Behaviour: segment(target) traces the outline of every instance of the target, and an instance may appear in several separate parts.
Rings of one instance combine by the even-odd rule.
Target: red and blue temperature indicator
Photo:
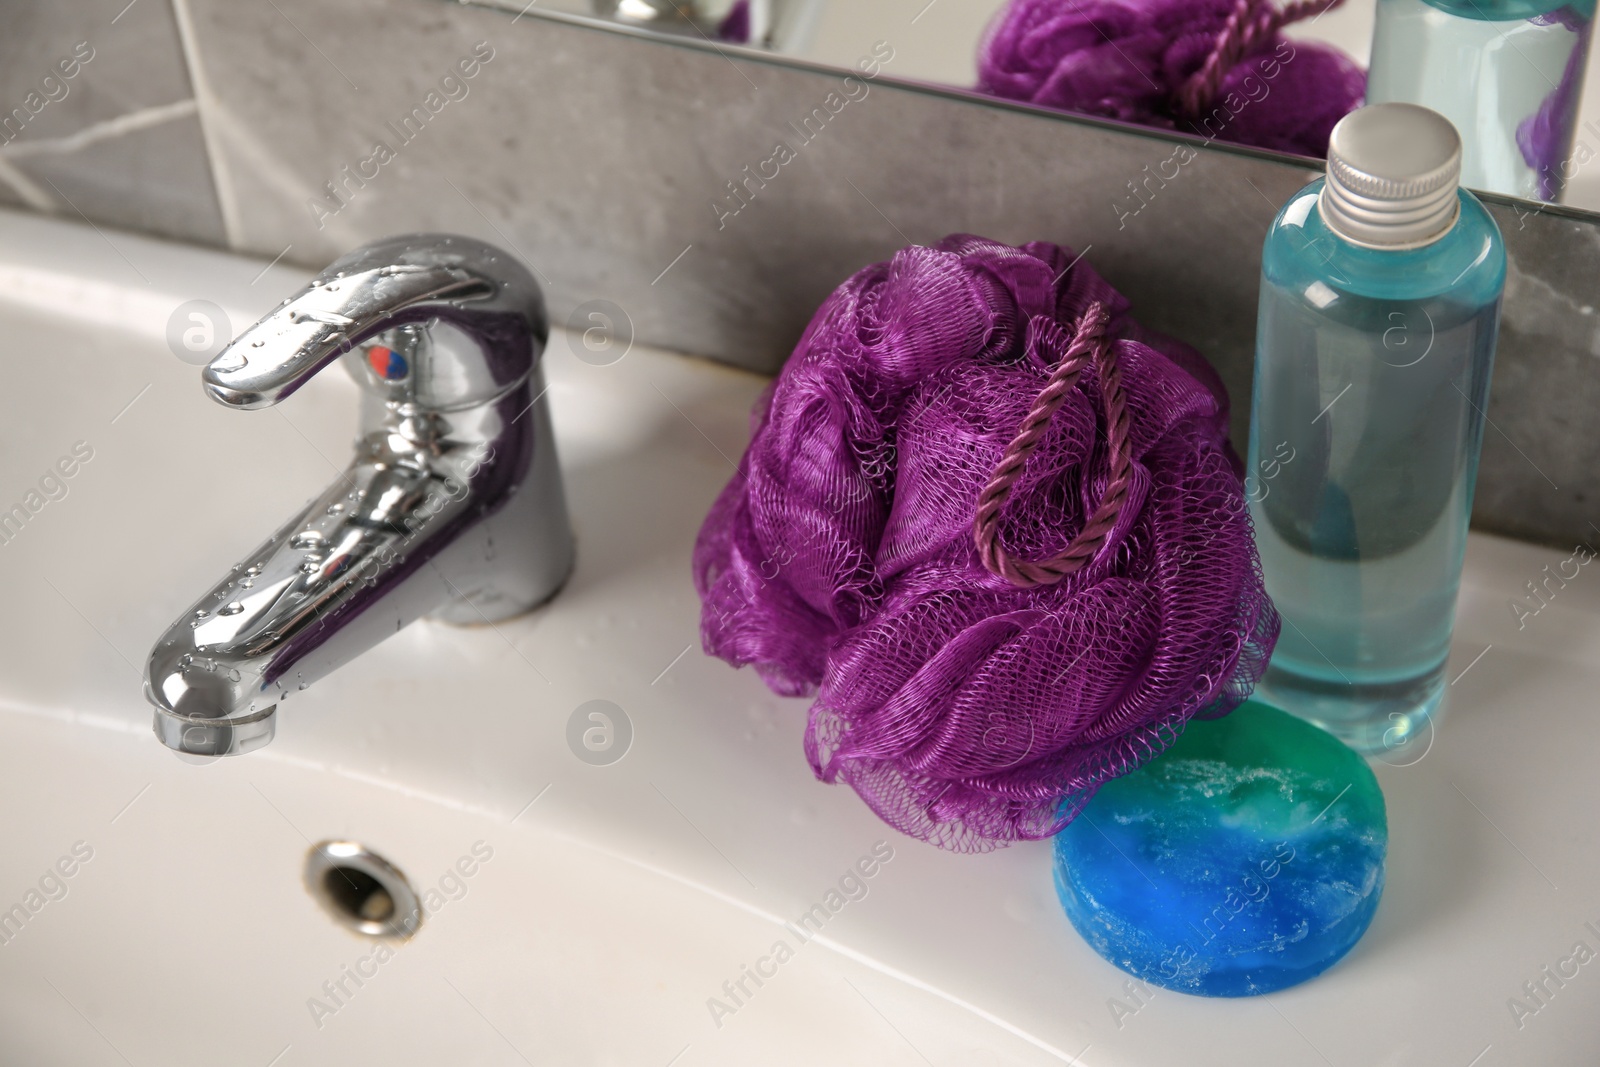
[[[409,367],[406,358],[398,352],[382,345],[372,345],[366,349],[366,357],[370,367],[382,379],[392,381],[404,379],[409,374]]]

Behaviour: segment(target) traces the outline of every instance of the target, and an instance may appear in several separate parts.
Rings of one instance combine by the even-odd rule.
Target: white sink
[[[1045,843],[974,858],[946,854],[888,831],[848,790],[814,782],[799,747],[805,707],[702,655],[688,561],[697,526],[741,451],[761,378],[639,347],[608,367],[585,363],[556,335],[545,360],[580,557],[574,578],[551,606],[493,629],[416,624],[280,708],[276,741],[257,754],[203,764],[179,760],[153,738],[139,684],[149,644],[189,602],[346,464],[357,392],[341,373],[325,374],[278,409],[246,414],[215,406],[164,340],[168,314],[190,298],[217,302],[240,329],[306,280],[302,272],[26,216],[0,214],[0,317],[6,388],[0,392],[0,511],[20,502],[78,441],[93,454],[0,550],[0,911],[22,905],[0,944],[0,1061],[9,1064],[717,1064],[1413,1064],[1594,1064],[1600,965],[1583,966],[1518,1026],[1506,1002],[1583,942],[1600,951],[1600,864],[1589,784],[1600,728],[1590,709],[1600,685],[1600,582],[1586,568],[1520,631],[1506,599],[1570,553],[1475,536],[1458,632],[1450,718],[1420,761],[1381,769],[1392,829],[1388,887],[1371,934],[1327,976],[1269,998],[1216,1002],[1158,991],[1147,1003],[1074,935],[1053,898]],[[360,840],[395,862],[436,905],[414,938],[376,960],[375,943],[336,925],[300,884],[306,850],[328,837]],[[568,747],[568,718],[590,700],[613,701],[632,721],[632,746],[617,763],[588,765]],[[823,932],[803,942],[791,924],[821,904]],[[840,880],[877,849],[870,878]]]

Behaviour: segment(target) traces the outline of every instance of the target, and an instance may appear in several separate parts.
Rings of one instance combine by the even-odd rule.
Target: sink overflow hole
[[[422,904],[403,873],[385,858],[358,842],[329,840],[315,845],[307,855],[303,881],[310,894],[332,918],[353,931],[369,937],[408,938],[416,932],[422,921]]]
[[[363,921],[383,922],[390,918],[395,910],[393,898],[380,882],[364,871],[349,867],[335,867],[328,870],[324,878],[325,888],[333,903],[349,915]]]

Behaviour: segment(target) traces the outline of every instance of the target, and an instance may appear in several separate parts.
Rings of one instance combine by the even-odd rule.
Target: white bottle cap
[[[1319,198],[1319,209],[1327,226],[1346,241],[1365,247],[1387,249],[1415,248],[1432,243],[1450,231],[1459,215],[1458,187],[1462,155],[1461,138],[1448,119],[1427,108],[1407,103],[1382,103],[1364,107],[1345,116],[1335,126],[1330,137],[1326,182]]]

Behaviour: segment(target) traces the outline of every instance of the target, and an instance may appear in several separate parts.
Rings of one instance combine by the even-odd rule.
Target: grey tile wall
[[[36,3],[0,49],[0,99],[22,101],[57,55],[88,39],[96,50],[70,91],[0,151],[0,199],[319,267],[355,244],[405,230],[458,230],[509,246],[541,275],[558,322],[592,297],[621,304],[641,340],[769,371],[780,365],[816,305],[845,275],[906,245],[965,230],[1016,242],[1044,238],[1073,246],[1131,298],[1143,321],[1193,342],[1216,362],[1235,397],[1235,432],[1241,443],[1247,412],[1260,241],[1276,208],[1311,172],[1281,159],[1205,148],[1142,204],[1128,186],[1174,154],[1176,141],[879,82],[845,87],[839,75],[604,32],[551,18],[422,0],[135,0],[94,1],[66,12]],[[1591,292],[1600,278],[1600,227],[1551,209],[1535,214],[1497,204],[1513,264],[1475,517],[1479,527],[1557,543],[1600,535],[1600,440],[1585,432],[1600,399],[1594,368],[1600,349]],[[746,179],[783,142],[795,155],[770,180]]]
[[[165,0],[76,0],[72,4],[16,3],[7,5],[0,52],[0,202],[210,244],[222,244],[226,240],[175,9]]]

